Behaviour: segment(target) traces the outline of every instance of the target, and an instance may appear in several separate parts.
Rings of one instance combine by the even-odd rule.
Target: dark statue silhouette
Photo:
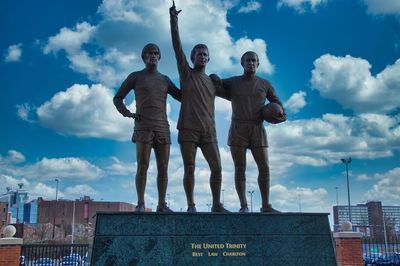
[[[196,212],[194,199],[195,171],[195,163],[197,148],[199,147],[209,165],[211,171],[210,178],[210,184],[212,195],[212,212],[227,212],[220,202],[220,197],[222,178],[221,161],[216,136],[214,112],[214,103],[215,97],[218,93],[211,78],[205,74],[205,68],[210,59],[208,47],[203,44],[198,44],[194,46],[191,52],[190,58],[193,64],[193,68],[190,67],[182,48],[178,27],[178,14],[182,11],[177,11],[174,1],[170,11],[170,18],[172,42],[175,53],[180,79],[180,87],[182,91],[182,101],[177,128],[179,129],[178,141],[180,145],[184,166],[184,177],[183,182],[187,200],[188,212]]]
[[[277,96],[270,82],[257,76],[256,71],[259,65],[259,60],[258,56],[255,52],[249,51],[242,55],[241,60],[241,64],[243,68],[243,75],[220,80],[218,76],[213,75],[213,79],[217,87],[221,87],[225,90],[224,97],[231,101],[232,109],[232,120],[229,132],[228,144],[230,148],[235,168],[235,186],[241,205],[239,212],[249,212],[246,196],[246,178],[245,174],[246,166],[246,150],[250,149],[258,168],[258,183],[262,200],[261,212],[277,212],[277,210],[273,209],[269,201],[270,175],[268,157],[268,145],[266,133],[262,123],[264,119],[271,123],[279,123],[286,120],[286,116],[281,102]],[[266,99],[272,103],[264,106]]]
[[[165,201],[168,179],[168,165],[171,139],[166,112],[166,102],[167,94],[180,101],[181,105],[177,127],[179,131],[178,137],[184,166],[183,184],[188,205],[187,212],[197,212],[194,197],[195,175],[195,165],[197,149],[200,148],[210,168],[211,173],[209,181],[212,194],[212,212],[228,212],[220,202],[222,175],[220,154],[217,143],[214,112],[215,97],[220,96],[232,102],[232,118],[228,141],[235,168],[235,186],[241,205],[239,212],[249,212],[246,196],[246,150],[250,149],[258,168],[258,183],[262,200],[261,212],[277,212],[271,205],[269,200],[270,178],[267,135],[263,125],[263,120],[274,124],[284,122],[286,118],[285,111],[270,82],[255,75],[260,61],[256,52],[249,51],[243,54],[241,60],[244,74],[221,80],[215,73],[209,76],[205,73],[206,66],[210,59],[208,47],[204,44],[196,44],[189,55],[194,68],[189,65],[181,44],[178,26],[178,15],[182,10],[177,11],[174,2],[169,11],[172,42],[176,58],[180,81],[180,91],[168,77],[158,72],[157,66],[161,56],[159,47],[153,43],[143,47],[142,56],[145,66],[143,70],[131,73],[122,84],[114,98],[114,103],[117,109],[123,116],[136,119],[132,141],[136,143],[137,162],[136,187],[138,198],[137,211],[145,212],[144,196],[151,149],[154,149],[158,172],[157,176],[158,200],[157,212],[172,212]],[[126,107],[123,100],[132,89],[134,91],[136,103],[136,113],[131,113]],[[270,102],[265,105],[266,99]]]
[[[145,203],[144,196],[151,149],[154,149],[157,165],[158,174],[157,175],[158,201],[157,212],[171,212],[165,201],[168,179],[168,165],[170,149],[170,132],[166,112],[166,102],[167,94],[169,94],[177,100],[181,100],[181,93],[168,77],[158,72],[157,66],[161,56],[160,50],[158,46],[154,44],[148,44],[143,48],[142,57],[146,67],[143,70],[131,73],[125,80],[114,97],[114,103],[118,111],[125,117],[130,117],[135,119],[135,126],[132,141],[136,143],[137,169],[135,181],[138,200],[136,211],[145,212]],[[132,89],[135,93],[136,107],[136,113],[131,113],[124,104],[123,100]]]

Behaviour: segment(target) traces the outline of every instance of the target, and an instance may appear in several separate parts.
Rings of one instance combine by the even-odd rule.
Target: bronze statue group
[[[153,147],[157,164],[158,212],[172,212],[165,202],[168,179],[168,165],[171,140],[166,111],[166,99],[168,94],[181,103],[177,128],[179,131],[178,136],[184,167],[183,184],[188,205],[187,212],[197,212],[194,197],[195,175],[195,162],[197,149],[200,148],[210,168],[210,186],[212,194],[212,212],[228,212],[220,201],[222,174],[221,160],[217,143],[214,112],[215,97],[219,96],[232,102],[232,119],[228,140],[235,168],[235,186],[240,202],[239,212],[249,212],[246,196],[246,150],[250,149],[258,168],[258,182],[262,201],[261,212],[277,212],[269,203],[269,186],[270,180],[266,132],[263,126],[264,119],[272,123],[279,123],[286,120],[284,109],[271,84],[266,80],[255,75],[259,62],[258,55],[251,51],[244,53],[241,59],[243,75],[221,80],[216,74],[208,76],[204,71],[210,58],[206,44],[198,44],[193,47],[190,56],[193,67],[189,65],[181,44],[178,27],[178,13],[174,3],[170,10],[171,35],[180,79],[180,90],[176,87],[168,77],[158,72],[157,65],[162,53],[156,44],[147,44],[142,51],[142,56],[145,66],[143,70],[131,73],[122,84],[114,98],[114,103],[117,109],[123,116],[136,119],[132,140],[136,145],[137,169],[135,181],[138,200],[136,211],[145,212],[145,203],[144,196],[151,150]],[[124,104],[123,100],[132,89],[134,91],[136,103],[136,113],[131,113]],[[266,98],[271,104],[265,107]]]

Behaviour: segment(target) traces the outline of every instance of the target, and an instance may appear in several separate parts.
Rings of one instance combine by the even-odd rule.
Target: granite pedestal
[[[333,243],[327,214],[313,213],[286,213],[272,214],[250,213],[243,214],[235,213],[192,213],[97,213],[96,224],[91,261],[93,265],[222,265],[336,265]]]

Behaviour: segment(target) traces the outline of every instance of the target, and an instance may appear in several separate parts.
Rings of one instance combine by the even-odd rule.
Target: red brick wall
[[[21,246],[19,245],[1,245],[0,248],[0,266],[18,266],[19,264],[19,259],[21,252]]]
[[[336,256],[337,262],[339,266],[361,266],[362,264],[362,246],[361,239],[359,238],[337,238],[336,240],[335,238],[336,246]]]
[[[2,234],[3,230],[5,226],[9,224],[10,220],[9,222],[8,205],[8,203],[0,202],[0,237]]]
[[[81,200],[75,200],[75,224],[81,224],[89,222],[93,223],[92,217],[99,211],[115,212],[128,211],[134,211],[135,205],[127,203],[121,202],[107,202],[103,201]],[[61,200],[57,201],[53,200],[52,201],[48,201],[41,199],[38,204],[38,223],[53,223],[54,216],[55,214],[55,224],[58,226],[62,224],[72,224],[73,210],[73,201]],[[85,205],[87,205],[87,219],[85,216]]]

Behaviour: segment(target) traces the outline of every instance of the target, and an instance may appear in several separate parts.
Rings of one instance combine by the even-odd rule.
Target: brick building
[[[10,223],[10,215],[8,207],[8,203],[6,202],[0,202],[0,237],[3,231],[4,227]]]
[[[73,217],[75,224],[93,224],[93,218],[96,213],[101,211],[114,212],[125,212],[134,211],[135,205],[129,203],[121,202],[93,201],[94,200],[87,196],[81,198],[74,201],[61,199],[57,201],[55,200],[45,200],[38,197],[37,223],[41,224],[46,223],[52,223],[55,218],[55,226],[71,225]],[[74,207],[75,209],[75,215],[74,212]]]

